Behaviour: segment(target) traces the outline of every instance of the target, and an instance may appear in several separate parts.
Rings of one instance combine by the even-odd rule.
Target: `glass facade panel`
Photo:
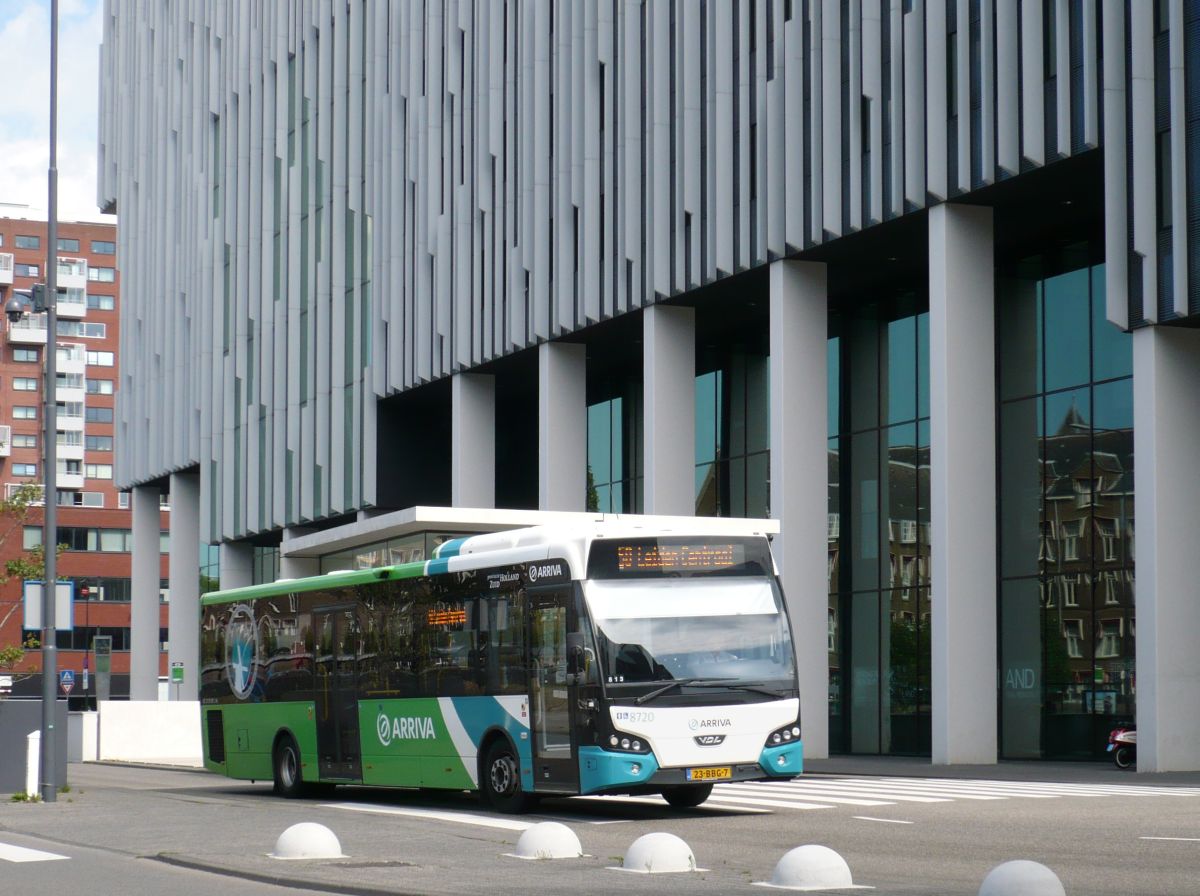
[[[1135,708],[1133,625],[1133,480],[1132,339],[1104,320],[1103,266],[1075,258],[1045,256],[1021,262],[997,292],[998,352],[1001,368],[1001,406],[999,410],[1000,660],[1001,755],[1006,758],[1087,758],[1102,756],[1106,733],[1115,722],[1132,720]],[[1044,358],[1043,380],[1029,376],[1029,359]],[[1030,303],[1030,295],[1043,296],[1043,304]],[[1041,314],[1039,326],[1027,318]]]
[[[1050,337],[1045,356],[1045,386],[1047,391],[1078,385],[1090,381],[1089,341],[1090,323],[1089,271],[1085,268],[1046,278],[1042,283],[1044,302],[1044,330]]]
[[[695,451],[696,477],[695,507],[697,515],[736,517],[758,517],[769,515],[769,359],[764,345],[752,346],[734,345],[700,361],[695,383],[696,440]]]
[[[910,292],[831,315],[830,394],[837,396],[829,446],[829,553],[830,749],[835,752],[924,754],[930,751],[929,532],[929,436],[928,317],[923,296]],[[842,564],[843,548],[848,552],[849,564]]]
[[[641,512],[642,445],[641,396],[641,382],[628,382],[600,390],[604,397],[589,405],[587,413],[588,488],[587,509],[605,512],[628,513]]]

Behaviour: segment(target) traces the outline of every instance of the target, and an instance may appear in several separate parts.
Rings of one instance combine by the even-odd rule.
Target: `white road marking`
[[[516,831],[524,831],[533,826],[534,822],[525,822],[480,815],[464,812],[442,811],[411,807],[377,806],[358,804],[324,804],[321,808],[328,808],[368,813],[414,817]]]
[[[892,819],[878,818],[863,816],[853,816],[854,819],[875,822],[901,824],[913,824],[914,822],[906,820]]]
[[[48,861],[63,860],[69,859],[68,856],[2,843],[0,843],[0,860],[16,863],[22,863]]]
[[[1200,842],[1200,838],[1167,837],[1143,836],[1138,839],[1144,840],[1161,841],[1188,842]]]

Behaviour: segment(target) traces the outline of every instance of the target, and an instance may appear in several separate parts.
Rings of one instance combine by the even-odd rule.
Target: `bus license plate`
[[[701,768],[690,768],[686,769],[686,780],[691,781],[701,781],[728,780],[732,778],[732,771],[731,767],[705,767]]]

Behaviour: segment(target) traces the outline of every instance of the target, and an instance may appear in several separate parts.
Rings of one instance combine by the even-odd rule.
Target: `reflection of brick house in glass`
[[[1135,685],[1133,674],[1135,623],[1133,592],[1133,435],[1131,430],[1093,430],[1074,406],[1054,434],[1047,436],[1042,471],[1044,511],[1038,554],[1044,572],[1040,584],[1046,642],[1046,701],[1055,712],[1091,712],[1133,716]]]

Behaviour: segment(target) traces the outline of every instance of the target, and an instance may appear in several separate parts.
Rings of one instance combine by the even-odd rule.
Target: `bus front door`
[[[572,630],[572,593],[569,586],[557,586],[544,589],[529,589],[527,593],[529,603],[530,689],[534,792],[578,792],[579,780],[577,751],[573,736],[576,688],[568,672],[567,632]]]
[[[321,778],[355,781],[361,780],[361,768],[357,682],[357,661],[361,635],[354,607],[337,607],[315,610],[314,625],[316,633],[315,692],[318,759]]]

